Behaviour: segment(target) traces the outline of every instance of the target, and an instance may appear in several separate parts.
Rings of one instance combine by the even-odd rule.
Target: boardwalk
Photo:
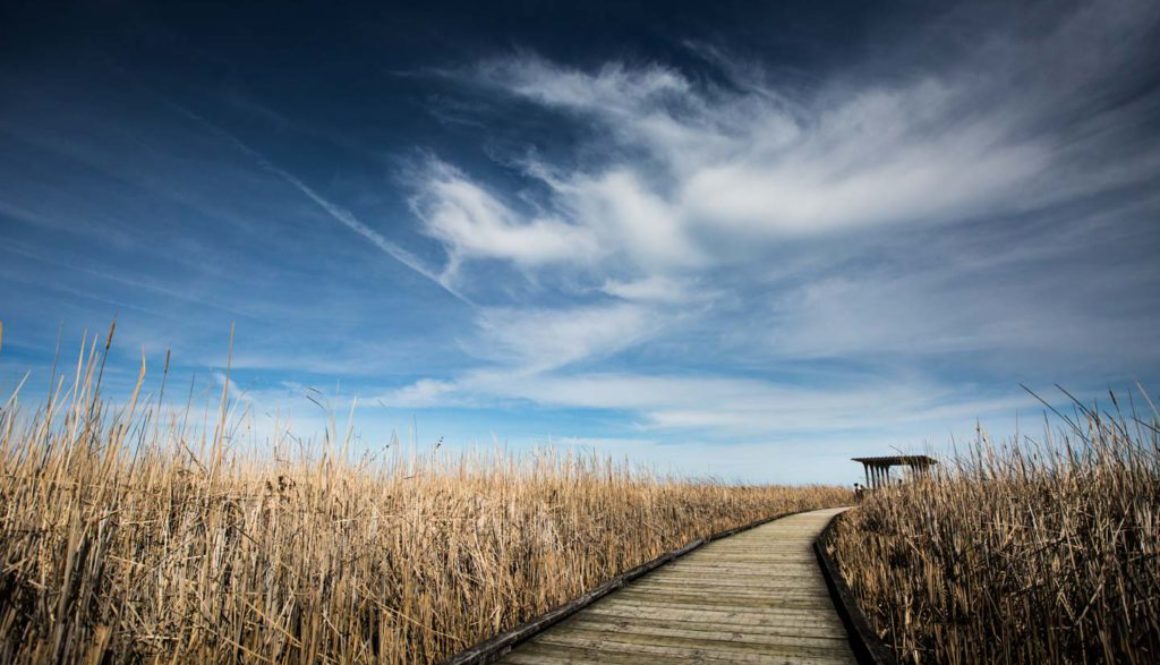
[[[771,664],[800,663],[823,665],[854,664],[845,629],[834,608],[810,545],[839,508],[791,516],[707,545],[634,582],[526,642],[499,662],[512,665],[563,665],[598,663],[636,665],[668,663],[726,663]]]

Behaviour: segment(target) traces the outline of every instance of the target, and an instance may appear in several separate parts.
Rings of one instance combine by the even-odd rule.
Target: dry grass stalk
[[[941,469],[932,479],[879,491],[850,514],[835,543],[836,558],[866,613],[905,663],[1160,663],[1160,439],[1157,422],[1079,407],[1079,419],[1068,418],[1068,431],[1043,441],[993,446],[982,433],[976,446]]]
[[[107,663],[160,662],[249,663],[431,663],[547,610],[631,567],[704,535],[776,513],[844,504],[850,493],[836,488],[741,487],[661,478],[598,457],[546,450],[519,457],[496,453],[403,452],[398,444],[376,456],[352,460],[332,430],[312,455],[301,451],[286,461],[289,438],[274,437],[275,455],[242,453],[224,392],[216,424],[191,425],[189,410],[174,414],[141,395],[141,381],[127,403],[115,409],[99,397],[104,355],[95,343],[80,359],[70,380],[32,414],[11,400],[0,415],[0,663]]]

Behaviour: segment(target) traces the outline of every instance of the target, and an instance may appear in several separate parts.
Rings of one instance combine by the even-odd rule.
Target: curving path
[[[514,665],[528,665],[706,663],[853,665],[856,661],[848,644],[846,631],[833,605],[811,544],[834,515],[846,509],[838,508],[793,515],[711,543],[635,581],[517,647],[498,662]]]

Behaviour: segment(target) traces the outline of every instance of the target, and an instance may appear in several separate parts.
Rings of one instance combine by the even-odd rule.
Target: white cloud
[[[440,384],[435,400],[474,394],[490,400],[527,400],[550,407],[626,410],[646,430],[717,432],[749,436],[806,431],[886,430],[1011,411],[1028,400],[1010,392],[1029,367],[1050,374],[1094,346],[1109,343],[1115,351],[1097,354],[1114,371],[1156,359],[1143,335],[1155,300],[1142,285],[1160,284],[1160,273],[1139,256],[1119,264],[1107,259],[1156,240],[1142,220],[1155,213],[1156,200],[1096,215],[1077,204],[1156,180],[1160,162],[1125,138],[1156,103],[1156,94],[1125,96],[1122,104],[1108,106],[1110,82],[1145,48],[1149,31],[1132,24],[1156,13],[1138,4],[1114,11],[1080,8],[1034,36],[994,31],[954,57],[900,71],[878,63],[799,89],[706,48],[725,82],[656,64],[575,68],[526,54],[493,60],[457,76],[471,91],[552,112],[582,133],[576,150],[563,159],[551,151],[511,157],[528,187],[507,193],[442,164],[418,184],[415,199],[427,233],[444,244],[456,283],[470,286],[485,260],[508,261],[554,305],[489,308],[481,313],[473,351],[490,364]],[[663,347],[673,371],[597,371],[600,362],[627,350]],[[1004,384],[984,395],[930,377],[978,372],[984,354]],[[852,366],[796,382],[775,378],[785,365],[836,360]]]
[[[1113,160],[1083,164],[1082,175],[1075,173],[1075,150],[1095,135],[1067,136],[1041,128],[1062,123],[1064,110],[1106,93],[1100,79],[1131,63],[1156,14],[1141,3],[1098,5],[1067,14],[1036,37],[997,31],[977,37],[978,47],[949,66],[913,68],[914,74],[902,77],[837,75],[808,93],[781,84],[752,67],[730,66],[727,56],[709,48],[713,60],[734,80],[718,86],[659,64],[632,66],[615,61],[587,70],[559,65],[527,53],[491,61],[463,74],[462,81],[570,115],[590,125],[592,136],[583,148],[590,157],[576,164],[535,164],[526,175],[544,180],[552,192],[546,207],[569,228],[585,230],[601,251],[577,253],[590,259],[595,255],[647,274],[734,262],[730,252],[715,252],[723,235],[773,243],[784,237],[902,223],[930,226],[982,215],[1018,213],[1072,195],[1087,195],[1080,184],[1098,182],[1105,188],[1135,180]],[[1061,57],[1072,66],[1049,78],[1041,74]],[[537,247],[538,228],[526,223],[529,244]],[[1087,121],[1103,130],[1104,117]]]
[[[1018,407],[1035,406],[1031,397],[1016,390],[995,397],[981,396],[907,376],[878,377],[847,385],[793,384],[725,376],[610,373],[527,372],[496,369],[469,372],[452,384],[439,384],[440,392],[450,397],[470,395],[485,396],[491,400],[524,400],[550,407],[623,410],[638,414],[641,429],[663,431],[708,431],[727,436],[782,435],[898,428],[915,422],[970,421],[987,414],[1008,414]],[[406,391],[423,391],[425,387],[417,384]]]
[[[564,113],[589,126],[592,135],[581,147],[587,157],[573,164],[534,157],[515,158],[539,195],[527,194],[532,205],[510,205],[502,196],[450,166],[435,162],[417,185],[414,201],[427,233],[444,243],[450,258],[449,274],[470,273],[473,258],[508,261],[525,271],[549,273],[563,266],[597,289],[614,274],[623,283],[669,280],[720,268],[742,267],[794,238],[903,225],[927,228],[984,216],[1017,214],[1091,192],[1092,182],[1108,188],[1139,179],[1113,162],[1075,164],[1076,141],[1028,127],[1049,122],[1055,108],[1041,103],[1064,94],[1036,81],[1023,96],[1007,88],[1027,70],[996,77],[985,76],[995,55],[978,56],[955,67],[925,71],[908,78],[854,80],[837,77],[809,96],[750,71],[729,87],[690,81],[682,72],[655,64],[635,67],[614,61],[593,70],[579,70],[525,54],[489,62],[463,75],[462,81]],[[1015,53],[1057,49],[1062,36],[1049,36]],[[1101,66],[1113,67],[1116,60],[1103,57]]]
[[[489,358],[517,367],[522,371],[540,371],[563,366],[582,360],[603,357],[630,347],[656,332],[665,317],[658,312],[629,303],[606,305],[581,306],[553,309],[517,308],[493,308],[485,311],[480,318],[481,336],[477,341],[482,345],[476,352]]]
[[[823,126],[815,136],[771,158],[748,156],[700,168],[681,184],[681,201],[686,215],[704,225],[769,236],[812,233],[901,222],[944,223],[983,212],[1009,209],[1048,162],[1045,149],[1032,143],[1005,144],[992,138],[993,127],[957,127],[938,137],[891,136],[893,120],[882,122],[868,114],[861,123],[833,128]],[[866,111],[892,116],[893,110]],[[922,105],[920,97],[909,103]]]
[[[702,254],[689,237],[681,211],[645,185],[641,176],[630,168],[616,168],[593,176],[574,174],[569,180],[553,182],[556,204],[579,224],[592,230],[605,249],[605,255],[625,261],[629,267],[651,272],[670,269],[695,267],[704,261]]]
[[[517,96],[570,111],[594,122],[628,153],[596,168],[554,175],[557,210],[580,226],[594,229],[607,246],[615,242],[646,268],[660,258],[689,264],[704,251],[688,238],[692,227],[716,233],[746,233],[772,237],[897,222],[943,222],[984,211],[1009,209],[1048,163],[1050,146],[1017,133],[1012,112],[1002,107],[985,114],[966,114],[961,107],[972,103],[976,83],[922,78],[915,81],[833,91],[809,106],[790,101],[776,88],[752,86],[744,92],[695,87],[677,72],[652,66],[633,71],[618,63],[589,74],[528,57],[483,67],[482,79]]]
[[[442,381],[431,379],[420,379],[414,383],[389,392],[374,398],[376,403],[389,407],[400,408],[423,408],[435,406],[458,406],[463,402],[455,398],[456,386],[454,382]]]
[[[615,114],[635,114],[648,107],[673,98],[680,99],[690,92],[691,86],[681,74],[671,69],[656,65],[639,68],[630,68],[619,62],[608,62],[594,73],[561,68],[532,54],[525,54],[518,57],[496,60],[483,64],[477,73],[485,80],[503,85],[515,93],[533,99],[545,105],[576,110]]]
[[[1076,198],[1141,183],[1141,172],[1156,173],[1155,159],[1135,154],[1128,169],[1099,138],[1109,136],[1109,115],[1124,123],[1140,108],[1121,108],[1079,120],[1060,111],[1106,95],[1101,78],[1127,62],[1148,34],[1126,17],[1148,13],[1138,4],[1110,11],[1076,10],[1036,37],[995,31],[980,38],[980,47],[947,64],[918,69],[906,76],[835,75],[808,93],[780,84],[754,67],[722,67],[729,84],[712,84],[659,64],[632,66],[614,61],[593,69],[578,69],[526,54],[490,61],[462,75],[464,83],[560,112],[590,129],[576,161],[523,158],[524,173],[540,192],[531,211],[505,206],[481,184],[453,180],[426,184],[421,193],[445,214],[425,217],[434,235],[444,241],[457,268],[461,257],[503,258],[546,275],[567,265],[569,287],[654,306],[697,300],[698,289],[720,295],[713,282],[725,274],[747,299],[767,285],[753,278],[802,261],[783,248],[792,243],[807,251],[855,259],[840,243],[873,232],[906,234],[986,219],[1027,215]],[[904,269],[884,278],[865,272],[789,271],[773,293],[783,329],[769,331],[770,337],[786,342],[786,351],[815,356],[908,344],[899,330],[932,333],[920,346],[950,351],[981,347],[1027,336],[998,317],[1044,309],[1029,288],[989,294],[993,304],[948,309],[939,301],[977,298],[953,262],[916,283]],[[1055,78],[1040,77],[1054,54],[1063,54],[1076,66]],[[1040,231],[1038,242],[1050,242],[1049,234],[1068,232],[1062,221]],[[729,64],[727,56],[710,51],[718,65]],[[802,244],[816,238],[831,245]]]
[[[595,238],[589,229],[546,217],[525,218],[509,208],[487,191],[469,180],[460,172],[439,162],[431,162],[422,181],[419,193],[412,199],[412,206],[423,222],[425,232],[443,242],[452,257],[452,266],[457,266],[460,260],[475,258],[508,260],[525,268],[551,263],[591,260],[599,250]]]
[[[651,275],[642,279],[631,281],[623,281],[612,279],[607,279],[601,288],[603,292],[624,300],[644,302],[672,304],[681,303],[689,300],[696,286],[686,281],[660,275]]]

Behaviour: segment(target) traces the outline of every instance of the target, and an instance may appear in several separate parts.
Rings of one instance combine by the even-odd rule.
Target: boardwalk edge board
[[[860,665],[900,665],[893,651],[880,639],[867,618],[858,606],[855,598],[840,572],[836,563],[827,551],[827,546],[833,538],[842,513],[834,516],[814,542],[813,547],[835,607],[848,633],[850,644]]]
[[[511,630],[479,643],[443,661],[440,665],[484,665],[494,662],[511,651],[516,646],[574,614],[628,583],[711,542],[761,526],[773,521],[815,509],[806,509],[771,516],[737,527],[712,534],[706,538],[696,539],[679,549],[669,552],[617,576],[589,591],[579,597]]]

